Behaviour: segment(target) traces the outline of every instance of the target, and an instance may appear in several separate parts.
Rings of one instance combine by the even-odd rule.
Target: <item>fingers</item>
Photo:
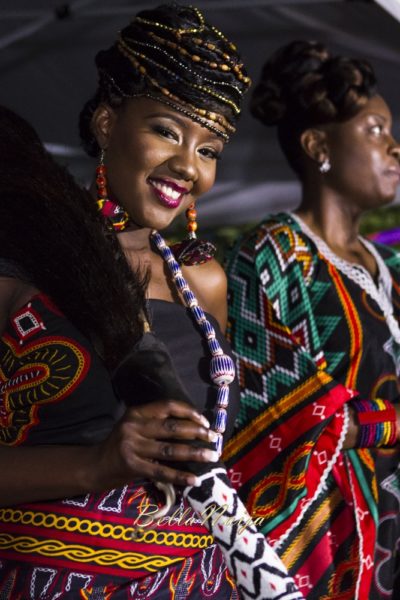
[[[149,418],[156,417],[160,418],[175,417],[181,419],[186,419],[191,420],[204,427],[209,429],[210,425],[207,419],[188,404],[183,402],[165,399],[167,400],[164,400],[131,408],[126,411],[126,415],[132,418],[139,417]]]
[[[209,424],[207,420],[193,409],[186,404],[173,401],[168,402],[153,403],[146,406],[129,409],[125,415],[125,423],[133,429],[126,431],[127,436],[134,433],[135,428],[143,437],[151,439],[167,439],[192,440],[196,439],[210,443],[217,441],[218,435],[213,431],[209,429]]]
[[[162,461],[174,461],[187,462],[191,461],[202,462],[217,462],[219,457],[218,453],[214,450],[207,448],[184,444],[179,444],[164,441],[150,440],[146,440],[137,452],[137,455],[143,458]]]
[[[180,471],[158,463],[137,458],[136,466],[144,477],[153,481],[159,481],[185,487],[188,485],[194,486],[198,486],[198,479],[194,474],[184,471]]]

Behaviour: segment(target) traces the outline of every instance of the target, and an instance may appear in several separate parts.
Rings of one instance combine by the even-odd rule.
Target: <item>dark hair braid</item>
[[[144,310],[145,280],[138,274],[131,271],[114,233],[107,229],[89,193],[79,188],[69,173],[52,159],[29,124],[10,110],[0,107],[0,119],[2,134],[0,138],[0,221],[1,257],[15,262],[27,275],[32,283],[46,293],[83,334],[92,340],[110,368],[114,367],[141,336],[143,331],[142,315]]]
[[[266,125],[277,125],[280,143],[289,163],[301,175],[301,156],[300,135],[306,128],[337,121],[344,121],[355,115],[376,92],[376,80],[371,65],[365,60],[331,55],[323,44],[317,42],[295,41],[278,50],[264,65],[259,83],[255,88],[252,96],[250,109],[253,116]]]
[[[236,49],[218,30],[207,23],[200,12],[195,8],[174,3],[138,13],[132,22],[120,32],[118,40],[108,49],[100,51],[96,57],[100,85],[95,95],[85,106],[80,117],[80,132],[83,144],[88,154],[94,156],[98,154],[99,149],[91,129],[92,116],[100,102],[105,102],[117,109],[124,99],[150,95],[158,99],[188,106],[192,112],[214,112],[225,117],[226,126],[233,129],[239,114],[243,93],[248,89],[250,82]]]

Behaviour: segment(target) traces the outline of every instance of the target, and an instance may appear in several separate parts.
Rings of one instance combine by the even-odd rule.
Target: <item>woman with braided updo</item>
[[[1,219],[0,301],[2,330],[0,346],[1,397],[0,402],[0,598],[5,599],[107,598],[114,599],[155,598],[274,598],[298,600],[302,597],[279,558],[256,528],[232,486],[220,457],[223,442],[231,435],[239,398],[230,350],[223,336],[226,319],[226,279],[221,267],[212,258],[213,246],[196,239],[196,200],[214,184],[217,160],[235,125],[249,80],[234,46],[195,9],[172,4],[139,13],[108,50],[98,53],[99,89],[82,111],[80,126],[84,145],[99,160],[90,194],[83,191],[51,160],[27,124],[1,111],[0,176]],[[186,210],[189,238],[169,249],[159,232]]]
[[[278,50],[266,63],[252,97],[251,112],[266,126],[276,126],[281,148],[302,184],[301,204],[293,213],[272,214],[235,246],[228,264],[228,332],[237,360],[242,397],[237,432],[225,447],[224,458],[240,483],[240,494],[252,516],[264,518],[261,528],[307,599],[368,599],[396,597],[400,588],[398,550],[400,539],[399,504],[399,476],[400,258],[392,248],[374,244],[359,235],[359,220],[366,209],[382,207],[393,200],[400,180],[400,146],[393,136],[391,111],[377,91],[374,73],[367,61],[331,55],[321,43],[296,41]]]

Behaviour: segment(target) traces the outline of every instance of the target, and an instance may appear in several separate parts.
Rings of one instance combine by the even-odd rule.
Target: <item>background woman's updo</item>
[[[200,11],[193,7],[170,4],[140,12],[128,26],[121,31],[117,40],[110,48],[99,52],[96,57],[99,80],[98,89],[95,95],[85,106],[80,117],[80,133],[85,150],[92,156],[98,155],[99,148],[92,132],[91,123],[93,114],[100,102],[106,102],[114,108],[120,106],[125,98],[145,96],[159,99],[170,105],[177,104],[187,110],[188,114],[200,122],[213,120],[214,114],[222,116],[227,132],[233,131],[235,122],[239,116],[242,96],[251,83],[234,45],[226,39],[224,35],[205,21]]]
[[[355,115],[376,92],[376,80],[371,65],[365,60],[331,55],[322,43],[308,41],[294,41],[278,50],[264,65],[260,81],[253,92],[250,109],[253,116],[268,126],[277,125],[280,144],[289,163],[296,172],[301,175],[302,165],[302,149],[300,143],[300,133],[311,127],[336,122],[344,121]]]

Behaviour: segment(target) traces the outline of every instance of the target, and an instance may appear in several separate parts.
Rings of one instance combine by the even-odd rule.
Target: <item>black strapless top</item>
[[[112,390],[109,374],[87,339],[59,311],[44,294],[38,294],[12,316],[0,340],[0,362],[3,368],[0,373],[0,385],[6,386],[5,398],[0,399],[0,444],[73,443],[95,443],[105,438],[124,411],[124,406],[118,402]],[[211,422],[216,399],[216,387],[211,384],[209,370],[211,356],[208,346],[191,315],[190,310],[181,305],[161,300],[149,300],[149,307],[153,331],[166,345],[184,389],[200,413],[204,412]],[[230,399],[225,440],[231,435],[239,404],[239,388],[235,381],[230,386]],[[20,268],[9,261],[0,260],[0,275],[25,279]],[[207,315],[225,352],[231,354],[229,346],[222,334],[217,322],[211,315]],[[7,358],[6,367],[2,362]],[[38,360],[43,366],[38,367]]]
[[[211,355],[207,344],[189,310],[182,305],[162,300],[150,299],[148,305],[152,330],[166,345],[171,356],[178,375],[189,397],[199,412],[203,412],[212,424],[212,413],[216,402],[217,388],[212,384],[209,374]],[[226,431],[224,435],[225,441],[232,435],[235,419],[239,409],[239,387],[236,380],[230,386],[228,416]],[[231,348],[223,335],[217,322],[214,317],[207,313],[207,317],[216,331],[216,336],[224,352],[232,356]]]

